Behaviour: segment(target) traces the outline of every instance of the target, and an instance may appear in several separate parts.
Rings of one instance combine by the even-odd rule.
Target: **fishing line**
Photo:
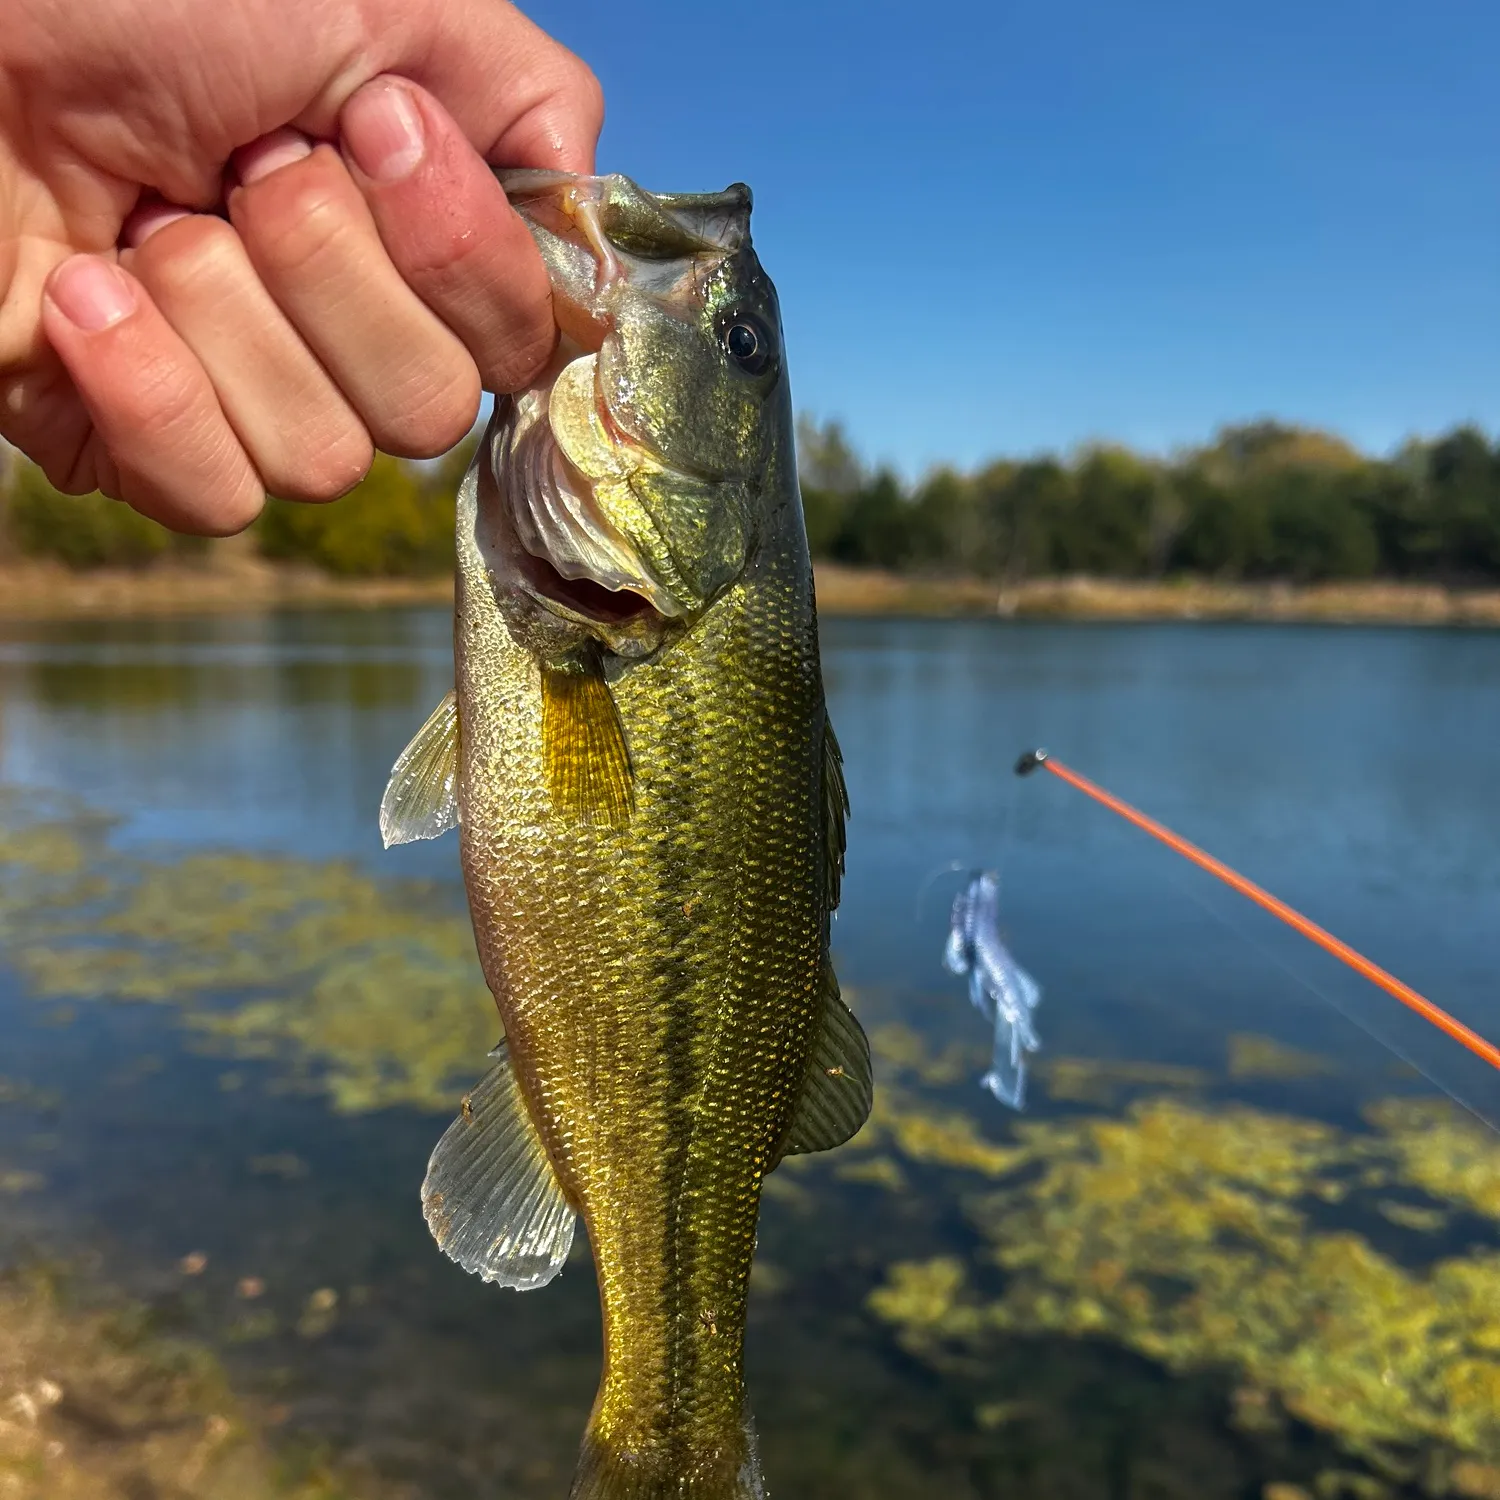
[[[1427,1066],[1417,1060],[1399,1043],[1377,1028],[1371,1020],[1301,973],[1237,920],[1219,909],[1202,893],[1194,889],[1182,875],[1174,871],[1171,877],[1174,886],[1225,929],[1257,952],[1267,962],[1296,984],[1325,1003],[1338,1014],[1354,1025],[1495,1133],[1500,1136],[1500,1121],[1445,1082]]]
[[[1500,1048],[1385,970],[1253,882],[1145,814],[1038,749],[1025,752],[1015,766],[1016,775],[1025,776],[1043,768],[1230,886],[1357,972],[1492,1067],[1500,1071]],[[1434,1078],[1430,1080],[1464,1107],[1473,1108]],[[1372,1035],[1413,1066],[1397,1048],[1371,1030]],[[1329,999],[1334,1008],[1347,1016],[1349,1012]],[[1367,1022],[1356,1021],[1363,1029],[1370,1031]]]
[[[945,875],[963,871],[970,871],[975,868],[971,863],[955,860],[929,870],[924,876],[918,888],[914,906],[914,919],[919,925],[923,915],[923,908],[926,897],[933,885]]]
[[[978,873],[980,867],[972,862],[954,860],[930,869],[924,876],[918,888],[914,909],[914,920],[920,925],[925,900],[933,885],[945,875],[963,871]],[[1016,798],[1013,793],[1005,802],[997,847],[998,851],[996,863],[991,868],[999,884],[1008,848]]]

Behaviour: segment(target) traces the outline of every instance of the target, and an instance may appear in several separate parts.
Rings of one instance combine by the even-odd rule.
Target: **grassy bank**
[[[1163,581],[1114,580],[1085,577],[1032,579],[1008,587],[970,578],[929,578],[822,563],[817,568],[818,605],[825,616],[1001,617],[1070,620],[1230,620],[1500,627],[1500,590],[1462,591],[1434,585],[1380,581],[1310,585],[1225,583],[1198,579]],[[402,605],[447,603],[452,597],[451,578],[353,578],[336,576],[308,566],[268,562],[241,539],[212,544],[192,559],[162,561],[147,568],[76,571],[55,563],[33,562],[0,566],[0,621],[268,611],[296,607],[383,608]]]

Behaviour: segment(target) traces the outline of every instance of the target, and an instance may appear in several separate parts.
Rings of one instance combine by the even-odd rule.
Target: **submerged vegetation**
[[[854,566],[941,577],[963,575],[1013,588],[1028,581],[1072,574],[1139,580],[1199,577],[1231,582],[1404,580],[1468,586],[1500,583],[1500,447],[1471,426],[1407,445],[1387,458],[1362,454],[1331,434],[1271,422],[1225,427],[1208,444],[1162,459],[1111,446],[1086,447],[1071,455],[997,459],[968,474],[941,467],[909,486],[889,470],[872,471],[852,450],[839,425],[802,422],[798,436],[809,541],[815,558]],[[381,456],[365,480],[338,505],[312,506],[272,501],[252,533],[260,555],[348,577],[415,577],[451,573],[455,488],[473,450],[473,437],[437,464],[415,464]],[[16,456],[8,481],[0,472],[0,555],[55,559],[73,568],[133,567],[202,550],[201,542],[173,537],[127,508],[96,496],[59,496],[35,467]]]
[[[352,1113],[396,1105],[446,1110],[477,1074],[496,1038],[498,1020],[478,967],[468,916],[430,885],[379,883],[346,864],[253,854],[197,854],[160,862],[121,855],[109,846],[107,822],[76,811],[42,815],[20,796],[0,794],[0,948],[35,996],[53,999],[135,1000],[179,1005],[205,1042],[239,1058],[283,1058],[307,1084],[326,1090],[336,1111]]]
[[[1056,1336],[1120,1343],[1179,1375],[1207,1374],[1223,1380],[1234,1423],[1246,1434],[1292,1451],[1297,1426],[1327,1433],[1357,1466],[1310,1476],[1319,1496],[1488,1495],[1500,1492],[1500,1145],[1486,1129],[1446,1104],[1419,1099],[1385,1101],[1368,1109],[1366,1133],[1248,1107],[1147,1092],[1118,1115],[1086,1115],[1019,1122],[1010,1147],[981,1149],[961,1132],[934,1138],[914,1097],[889,1089],[882,1117],[860,1145],[905,1156],[918,1159],[969,1178],[952,1184],[976,1240],[970,1257],[948,1254],[893,1263],[868,1304],[918,1360],[971,1381],[982,1407],[986,1366],[1016,1337]],[[1444,1255],[1421,1243],[1463,1212],[1492,1221],[1465,1254]],[[1368,1227],[1375,1212],[1408,1233],[1378,1235]],[[1075,1059],[1062,1073],[1076,1084],[1088,1065]],[[1287,1484],[1285,1500],[1308,1492]]]
[[[970,1494],[1262,1495],[1263,1500],[1382,1500],[1500,1496],[1500,1142],[1446,1103],[1415,1095],[1369,1101],[1359,1122],[1322,1115],[1334,1062],[1259,1036],[1231,1036],[1218,1067],[1056,1056],[1037,1069],[1041,1110],[1018,1119],[980,1105],[981,1050],[957,1044],[936,1050],[920,1033],[892,1021],[871,1028],[882,1078],[873,1118],[852,1146],[825,1158],[795,1158],[769,1179],[757,1305],[785,1320],[811,1316],[826,1282],[865,1308],[863,1359],[897,1358],[927,1373],[961,1430],[942,1461],[970,1474]],[[0,794],[0,950],[35,999],[65,1006],[103,999],[173,1006],[198,1047],[270,1064],[270,1077],[322,1092],[333,1110],[352,1113],[396,1106],[446,1112],[477,1072],[497,1030],[464,915],[437,887],[374,880],[349,865],[253,853],[144,857],[113,846],[108,822],[78,807]],[[335,1495],[304,1476],[285,1491],[213,1362],[152,1342],[119,1344],[117,1315],[72,1310],[44,1284],[0,1281],[0,1498],[116,1494],[130,1463],[164,1496]],[[67,1403],[54,1390],[104,1402],[136,1448],[71,1436]],[[860,1223],[857,1250],[817,1268],[832,1202]],[[39,1175],[0,1158],[0,1200],[21,1205],[41,1196]],[[250,1173],[295,1188],[307,1165],[287,1151],[252,1158]],[[1137,1487],[1117,1477],[1153,1444],[1171,1441],[1172,1456]],[[39,1085],[0,1078],[0,1106],[42,1109]],[[328,1292],[304,1309],[295,1337],[311,1341],[331,1315]],[[1269,1081],[1302,1112],[1266,1109],[1239,1095]],[[848,1476],[851,1461],[822,1456],[807,1471]],[[868,1493],[924,1493],[892,1473]],[[238,1338],[254,1341],[258,1302],[244,1304]]]
[[[357,1490],[320,1464],[291,1465],[270,1455],[257,1431],[257,1418],[233,1395],[221,1366],[201,1344],[167,1335],[155,1327],[149,1308],[80,1291],[77,1277],[39,1263],[0,1274],[0,1496],[5,1500],[146,1500],[351,1500],[355,1494],[373,1500],[377,1491],[362,1481]]]

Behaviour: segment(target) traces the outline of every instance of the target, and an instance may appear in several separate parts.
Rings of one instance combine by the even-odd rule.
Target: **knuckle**
[[[485,371],[485,387],[505,395],[518,391],[530,385],[550,359],[557,342],[557,333],[552,321],[551,300],[540,304],[487,364]]]
[[[219,528],[211,534],[222,536],[233,535],[242,532],[256,520],[264,507],[266,497],[264,489],[258,482],[251,480],[241,484],[233,495],[226,498],[216,522]]]
[[[117,496],[136,510],[179,533],[221,538],[239,533],[254,521],[264,504],[264,492],[253,473],[227,446],[214,457],[219,461],[202,464],[199,478],[187,487],[180,476],[168,481],[151,471],[125,467],[121,473]]]
[[[98,490],[105,493],[110,493],[106,482],[99,476],[92,455],[80,455],[76,460],[50,458],[39,465],[50,485],[60,493],[68,495],[83,495]]]
[[[192,300],[207,292],[219,292],[231,279],[243,255],[237,233],[228,223],[213,216],[201,215],[172,224],[157,232],[135,252],[134,270],[159,300],[174,301]]]
[[[320,163],[320,170],[303,171],[301,163],[247,189],[239,217],[252,258],[271,269],[287,275],[306,275],[327,259],[344,260],[350,234],[357,230],[363,202],[346,175],[341,181],[334,171]]]
[[[476,233],[470,220],[451,213],[441,213],[401,235],[397,245],[392,247],[404,276],[411,282],[427,286],[439,294],[461,284],[476,273],[471,267],[484,268],[489,258],[489,248],[483,235]]]
[[[334,500],[349,492],[368,473],[374,457],[374,447],[368,435],[361,426],[351,423],[341,432],[309,441],[307,455],[300,457],[290,454],[281,455],[261,466],[267,490],[282,498],[311,503],[322,503]]]
[[[204,391],[194,372],[170,354],[161,354],[145,362],[128,392],[122,392],[117,422],[127,424],[131,430],[170,435],[176,441],[189,445],[200,433],[208,414]]]
[[[214,496],[212,512],[197,517],[195,527],[198,534],[211,537],[226,537],[241,533],[256,520],[264,506],[265,493],[258,482],[247,481]]]
[[[412,458],[438,457],[467,435],[477,416],[481,391],[477,369],[469,362],[467,371],[450,373],[417,392],[398,409],[371,423],[372,434],[378,447],[396,456]]]
[[[602,129],[605,112],[605,97],[601,83],[591,68],[580,59],[570,54],[573,75],[569,84],[569,91],[575,102],[582,126],[589,134],[591,140],[596,140]]]

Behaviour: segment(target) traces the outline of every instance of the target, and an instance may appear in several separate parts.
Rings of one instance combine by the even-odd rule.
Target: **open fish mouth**
[[[528,591],[554,612],[604,625],[617,625],[651,613],[670,620],[686,616],[690,607],[657,578],[636,545],[608,513],[599,488],[627,489],[631,470],[661,467],[616,428],[598,391],[596,354],[578,354],[555,361],[550,379],[513,398],[494,460],[500,491],[507,498],[518,542],[525,553],[521,568]]]

